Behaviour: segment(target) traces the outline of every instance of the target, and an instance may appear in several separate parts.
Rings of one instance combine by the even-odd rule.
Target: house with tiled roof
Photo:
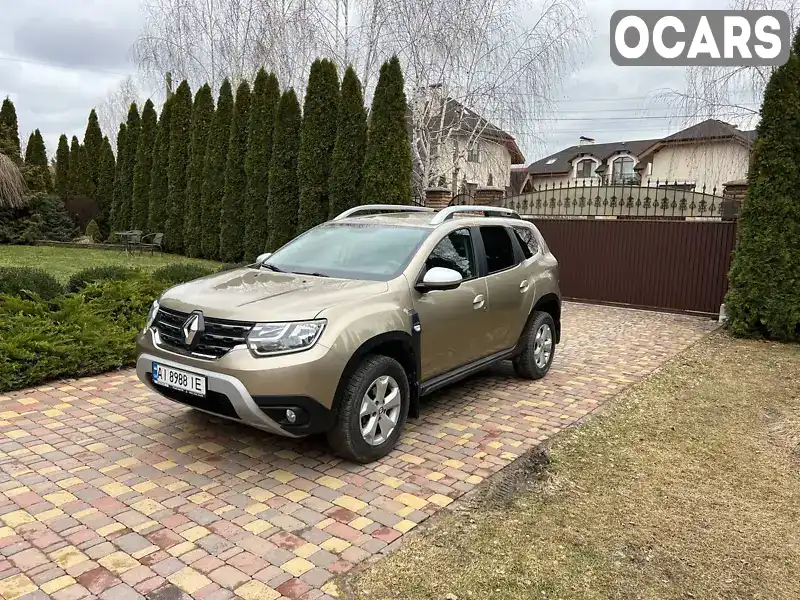
[[[726,122],[709,119],[663,138],[597,143],[591,138],[583,136],[577,144],[533,162],[528,167],[511,169],[511,193],[518,194],[545,186],[616,185],[678,185],[700,191],[704,187],[709,193],[715,189],[719,192],[726,181],[746,178],[751,145],[755,137],[755,130],[741,130]]]

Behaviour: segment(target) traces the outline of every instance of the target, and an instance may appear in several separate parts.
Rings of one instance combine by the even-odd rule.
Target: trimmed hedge
[[[152,272],[152,277],[155,281],[172,285],[183,283],[213,274],[214,270],[204,266],[190,263],[175,263],[160,268]]]
[[[107,266],[93,267],[81,270],[71,276],[65,287],[67,293],[75,293],[86,287],[88,284],[111,280],[122,280],[130,278],[137,274],[137,270],[132,268],[118,265],[105,265]]]
[[[29,298],[33,295],[45,300],[49,300],[64,293],[64,289],[53,276],[42,270],[29,267],[0,267],[0,294]]]

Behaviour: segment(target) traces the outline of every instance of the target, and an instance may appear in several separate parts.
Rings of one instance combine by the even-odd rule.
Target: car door
[[[420,340],[421,379],[425,380],[464,365],[489,353],[485,347],[487,319],[486,302],[487,291],[485,278],[480,277],[474,244],[469,228],[464,227],[451,232],[443,237],[428,256],[422,273],[433,267],[443,267],[455,270],[462,275],[463,281],[457,289],[422,292],[414,291],[414,308],[418,312],[422,329]]]
[[[530,307],[529,292],[533,282],[523,263],[523,256],[521,250],[512,238],[512,229],[502,225],[479,226],[480,240],[482,251],[478,253],[484,257],[488,297],[487,302],[489,322],[488,338],[492,353],[506,350],[515,346],[525,324]]]

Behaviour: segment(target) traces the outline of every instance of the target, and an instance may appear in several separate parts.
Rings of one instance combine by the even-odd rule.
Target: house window
[[[594,174],[594,170],[595,164],[593,160],[589,159],[584,159],[577,164],[576,175],[577,178],[591,178]]]
[[[634,175],[634,162],[632,158],[628,157],[620,157],[613,162],[612,167],[612,183],[623,183],[632,179]]]
[[[468,162],[476,163],[480,163],[480,150],[479,146],[477,142],[471,146],[468,151],[467,158]]]

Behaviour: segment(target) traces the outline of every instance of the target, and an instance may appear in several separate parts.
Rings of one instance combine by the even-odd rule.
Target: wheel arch
[[[333,404],[333,411],[338,415],[344,388],[353,373],[364,358],[370,355],[383,355],[397,360],[405,370],[408,378],[410,393],[409,416],[418,418],[419,410],[419,345],[418,334],[413,335],[403,331],[390,331],[375,336],[363,342],[351,356],[346,365],[339,379]]]
[[[555,342],[560,344],[561,336],[561,300],[558,295],[552,293],[548,293],[539,298],[535,304],[528,319],[529,323],[533,318],[534,313],[538,311],[549,313],[553,319],[555,326]]]

